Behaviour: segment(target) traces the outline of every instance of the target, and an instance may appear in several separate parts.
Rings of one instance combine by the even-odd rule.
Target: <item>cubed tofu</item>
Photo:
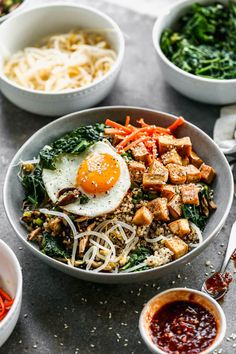
[[[171,232],[176,235],[180,237],[183,237],[189,234],[190,234],[191,231],[188,220],[186,219],[178,219],[168,224],[168,226]]]
[[[201,179],[201,173],[199,169],[194,166],[195,165],[189,164],[191,165],[186,166],[186,175],[187,173],[186,183],[196,183],[200,181]]]
[[[173,150],[168,151],[164,154],[161,157],[163,164],[166,165],[172,163],[173,163],[177,164],[182,165],[182,161],[181,156],[177,153],[176,149],[171,149]]]
[[[137,161],[141,161],[145,162],[147,157],[149,154],[149,153],[143,142],[140,142],[139,144],[132,148],[131,149],[133,158]]]
[[[173,198],[176,193],[176,191],[177,187],[169,184],[167,184],[163,186],[161,190],[161,196],[165,198],[169,201]]]
[[[190,204],[199,205],[199,195],[198,197],[199,192],[199,188],[194,184],[187,184],[182,186],[181,185],[180,191],[181,189],[181,195],[183,204]]]
[[[143,188],[145,189],[158,190],[167,182],[169,174],[168,170],[163,164],[156,160],[154,160],[150,166],[148,170],[148,172],[143,174]]]
[[[168,164],[166,166],[169,172],[169,179],[172,184],[181,184],[185,183],[186,179],[186,168],[185,166],[181,166],[176,164]]]
[[[176,219],[181,217],[182,213],[182,203],[181,196],[178,194],[177,194],[169,201],[168,206],[169,213],[170,213],[172,217]]]
[[[205,164],[203,164],[203,166],[202,164],[200,168],[201,176],[201,180],[206,183],[209,184],[211,184],[214,179],[216,175],[216,173],[214,169],[212,167]]]
[[[196,167],[198,168],[203,164],[203,160],[193,151],[191,151],[190,155],[189,155],[191,163]]]
[[[153,215],[152,212],[146,207],[144,206],[137,210],[133,218],[132,222],[136,225],[149,225],[151,224],[153,219]]]
[[[168,221],[169,219],[169,211],[167,206],[167,202],[168,202],[166,198],[157,198],[152,201],[150,201],[147,205],[148,209],[153,213],[154,217],[155,220],[164,221]]]
[[[176,139],[171,136],[165,135],[159,137],[159,151],[160,155],[162,155],[169,151],[173,149],[176,149],[179,155],[184,156],[189,156],[192,150],[192,145],[191,141],[189,137],[179,138],[181,139]]]
[[[189,165],[190,161],[188,156],[184,156],[182,159],[182,165],[185,166]]]
[[[174,236],[174,237],[167,239],[166,239],[164,243],[166,247],[170,249],[174,254],[174,259],[177,259],[185,255],[188,251],[188,246],[182,239],[177,236]]]
[[[128,164],[129,171],[130,173],[131,181],[135,182],[142,183],[143,177],[143,173],[145,172],[146,168],[144,164],[144,163],[136,161],[130,161]]]

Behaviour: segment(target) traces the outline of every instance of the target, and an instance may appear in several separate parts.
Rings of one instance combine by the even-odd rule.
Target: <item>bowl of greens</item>
[[[157,20],[153,29],[153,42],[161,68],[166,80],[171,86],[184,95],[198,101],[210,104],[228,104],[236,102],[236,25],[236,2],[229,0],[222,0],[221,2],[201,0],[196,3],[190,0],[183,0],[168,8]]]

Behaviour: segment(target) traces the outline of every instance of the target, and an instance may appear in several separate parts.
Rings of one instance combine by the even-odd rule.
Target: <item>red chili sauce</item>
[[[236,261],[236,251],[235,250],[233,254],[232,254],[231,258],[235,263]]]
[[[207,291],[213,294],[217,294],[223,291],[228,290],[229,286],[233,279],[230,273],[226,272],[226,273],[215,272],[211,277],[207,279],[205,284]]]
[[[217,325],[214,316],[205,308],[199,304],[189,301],[175,301],[165,305],[155,313],[151,321],[150,328],[153,342],[162,350],[166,353],[180,354],[198,354],[205,350],[212,344],[217,334]]]

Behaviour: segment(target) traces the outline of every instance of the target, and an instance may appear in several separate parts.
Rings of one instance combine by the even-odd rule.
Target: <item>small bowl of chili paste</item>
[[[152,353],[159,354],[208,354],[213,352],[220,344],[225,336],[226,328],[226,321],[224,313],[219,304],[208,295],[196,290],[183,288],[177,288],[165,291],[157,295],[146,304],[140,316],[139,327],[143,339]]]

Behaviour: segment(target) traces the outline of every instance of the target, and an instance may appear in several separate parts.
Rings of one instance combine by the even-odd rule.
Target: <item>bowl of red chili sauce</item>
[[[7,244],[0,239],[0,348],[8,338],[12,332],[16,324],[19,317],[21,307],[22,295],[22,274],[20,265],[14,253]]]
[[[220,344],[225,336],[226,328],[226,321],[224,313],[219,304],[209,296],[197,290],[182,288],[175,288],[163,292],[157,295],[146,304],[140,316],[139,327],[142,338],[152,353],[159,354],[208,354],[213,352]]]

